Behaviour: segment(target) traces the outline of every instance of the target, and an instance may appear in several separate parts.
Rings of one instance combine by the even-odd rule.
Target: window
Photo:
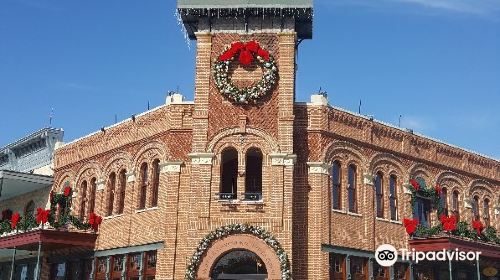
[[[440,203],[443,210],[443,214],[447,216],[448,216],[448,205],[447,200],[448,202],[447,193],[447,189],[443,187],[440,196]]]
[[[34,217],[35,209],[35,204],[33,200],[30,200],[25,207],[24,212],[25,217]]]
[[[413,218],[418,220],[421,226],[428,227],[430,226],[430,219],[431,201],[428,199],[416,196],[414,205],[413,214]]]
[[[474,196],[473,201],[472,209],[473,215],[473,219],[476,220],[480,220],[479,205],[479,198],[478,196]]]
[[[108,258],[106,257],[101,257],[96,259],[96,280],[106,280],[107,264]]]
[[[379,172],[376,173],[375,182],[375,186],[376,196],[375,201],[376,199],[376,209],[377,217],[382,218],[384,217],[384,210],[383,191],[383,173],[379,171]]]
[[[262,193],[262,176],[263,160],[263,156],[261,150],[257,148],[252,148],[247,151],[246,158],[245,183],[245,199],[259,200]]]
[[[124,270],[124,255],[114,255],[116,256],[112,256],[110,266],[111,264],[110,275],[110,280],[121,280],[121,275]]]
[[[348,166],[348,199],[349,209],[348,207],[349,212],[353,212],[353,213],[357,212],[356,192],[357,170],[356,166],[352,164]]]
[[[157,259],[157,255],[156,251],[145,252],[145,261],[143,277],[144,280],[155,280],[156,268]]]
[[[459,192],[456,190],[454,190],[452,196],[452,211],[454,216],[456,216],[457,220],[458,222],[459,220],[459,213],[460,215],[459,208]]]
[[[158,198],[159,186],[160,174],[159,159],[155,159],[152,164],[153,168],[153,180],[152,184],[151,201],[151,207],[156,207],[158,204]]]
[[[127,267],[127,280],[138,280],[140,275],[141,261],[141,253],[136,253],[128,256]]]
[[[337,209],[340,210],[341,208],[341,166],[339,161],[334,161],[332,168],[332,205],[333,209]]]
[[[146,198],[148,183],[148,167],[147,163],[143,163],[141,166],[140,171],[141,176],[140,177],[140,181],[141,183],[139,187],[139,197],[138,208],[143,210],[146,206]]]
[[[114,196],[115,192],[116,180],[116,175],[113,171],[109,176],[108,185],[108,194],[107,209],[107,213],[106,211],[107,216],[111,216],[113,213]]]
[[[85,218],[86,214],[87,195],[87,182],[88,181],[84,180],[81,185],[80,190],[81,194],[81,198],[80,200],[81,202],[80,207],[80,211],[79,215],[81,221],[82,220]]]
[[[351,257],[350,264],[350,273],[351,271],[352,280],[365,280],[366,278],[366,260],[362,258],[356,257]]]
[[[97,186],[97,180],[95,177],[91,179],[90,184],[90,188],[88,202],[87,200],[88,206],[88,213],[93,213],[95,210],[95,197]]]
[[[227,148],[222,152],[221,159],[221,172],[220,199],[237,199],[237,186],[238,164],[238,154],[235,148]]]
[[[127,182],[126,175],[126,170],[124,169],[122,169],[119,174],[119,191],[117,207],[117,214],[121,214],[124,212],[124,208],[126,189],[126,180]]]
[[[345,270],[344,255],[330,253],[329,255],[330,279],[333,280],[341,280],[345,279]]]
[[[376,280],[389,280],[389,273],[388,268],[381,266],[376,262],[373,262],[373,278]]]
[[[485,198],[483,202],[483,217],[486,227],[489,227],[490,225],[490,217],[489,210],[490,212],[489,206],[490,202],[488,198]]]
[[[390,210],[391,220],[396,220],[398,219],[397,214],[397,191],[396,193],[397,185],[397,178],[394,174],[390,176],[389,187],[390,194],[389,198],[389,202]]]
[[[407,273],[408,269],[407,268],[407,264],[401,263],[396,263],[394,266],[394,280],[406,280],[407,278]]]

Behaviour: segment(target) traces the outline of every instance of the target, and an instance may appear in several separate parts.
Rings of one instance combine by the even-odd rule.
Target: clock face
[[[496,276],[498,274],[498,270],[496,268],[492,267],[487,267],[483,269],[483,273],[484,275],[489,277]]]

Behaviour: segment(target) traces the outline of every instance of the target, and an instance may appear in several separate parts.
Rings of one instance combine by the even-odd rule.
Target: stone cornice
[[[277,153],[271,153],[273,154],[269,154],[269,156],[271,159],[271,165],[276,166],[292,166],[295,164],[297,156],[295,154]]]
[[[307,162],[309,173],[310,174],[319,174],[330,175],[330,170],[332,167],[332,165],[327,163],[321,162]]]
[[[212,165],[213,163],[213,159],[215,156],[215,154],[213,153],[191,153],[187,155],[191,158],[191,162],[192,164],[203,165]]]

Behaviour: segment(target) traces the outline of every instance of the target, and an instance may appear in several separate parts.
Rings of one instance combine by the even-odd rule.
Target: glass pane
[[[124,257],[123,255],[119,255],[117,256],[113,256],[113,272],[119,272],[123,271],[123,261]]]
[[[152,269],[156,268],[157,255],[155,250],[154,252],[147,252],[147,261],[146,259],[147,265],[147,269]]]

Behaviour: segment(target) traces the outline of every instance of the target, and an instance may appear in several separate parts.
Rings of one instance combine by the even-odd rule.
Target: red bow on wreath
[[[411,235],[415,232],[417,227],[419,223],[419,220],[417,219],[406,219],[406,217],[403,221],[403,223],[406,229],[406,232],[410,235]]]
[[[232,43],[230,49],[223,53],[219,58],[220,60],[224,61],[232,59],[239,51],[239,61],[242,65],[249,66],[253,61],[255,54],[261,57],[266,61],[270,60],[269,59],[269,52],[261,48],[259,44],[255,41],[250,41],[246,43],[238,42]]]
[[[416,191],[419,191],[420,187],[419,181],[418,183],[415,179],[411,179],[410,182],[410,183],[414,188]]]
[[[39,208],[37,209],[37,213],[36,220],[37,224],[41,224],[39,223],[45,224],[48,220],[49,215],[50,211],[51,210],[45,210],[41,208]]]
[[[480,220],[473,220],[472,223],[472,227],[476,230],[478,235],[481,235],[481,232],[484,228],[484,226]]]
[[[70,186],[66,186],[64,189],[64,192],[63,193],[65,197],[68,197],[69,196],[71,192],[71,188]]]
[[[11,220],[11,228],[14,229],[17,227],[17,223],[19,222],[20,218],[20,214],[17,212],[16,212],[12,215]]]
[[[91,213],[89,216],[89,223],[94,231],[97,231],[102,221],[102,217],[99,217],[101,216],[94,214],[96,213]]]
[[[456,230],[457,226],[457,221],[456,216],[452,216],[448,217],[444,215],[441,215],[440,218],[441,224],[442,222],[443,228],[444,230],[450,232]]]

